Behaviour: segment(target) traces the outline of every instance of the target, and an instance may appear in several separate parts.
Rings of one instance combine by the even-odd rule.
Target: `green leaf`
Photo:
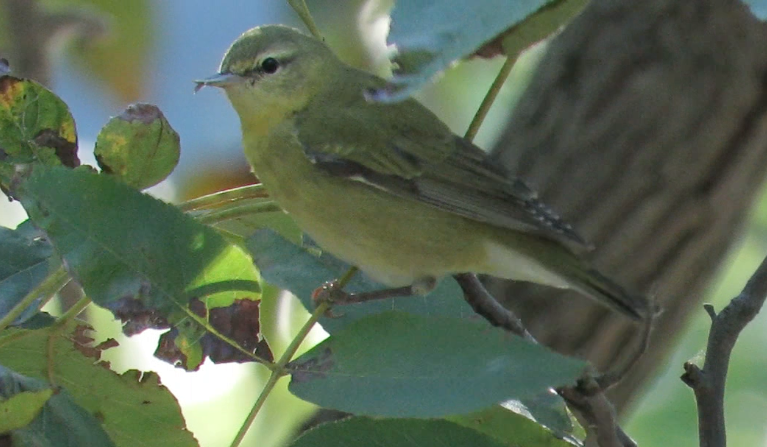
[[[120,375],[111,371],[106,363],[100,361],[101,351],[115,344],[113,339],[94,347],[89,327],[71,325],[52,334],[47,330],[9,329],[0,333],[0,364],[26,376],[47,381],[49,371],[57,384],[65,388],[76,404],[95,416],[117,446],[141,447],[160,446],[177,447],[198,445],[191,434],[185,428],[185,423],[175,398],[164,386],[160,385],[156,374],[132,370]],[[103,446],[112,444],[96,444],[89,445]]]
[[[562,447],[578,446],[582,444],[570,434],[551,430],[535,419],[525,406],[518,401],[511,401],[476,412],[467,414],[449,416],[445,418],[460,425],[468,427],[491,436],[501,441],[506,445]]]
[[[178,162],[180,154],[180,143],[179,136],[156,106],[145,104],[132,104],[121,115],[114,117],[102,128],[97,137],[94,154],[101,169],[105,172],[116,176],[128,184],[138,189],[144,189],[155,185],[165,179],[173,170]]]
[[[289,291],[296,295],[305,307],[311,311],[314,307],[311,297],[313,291],[327,281],[339,278],[351,267],[328,253],[320,253],[320,249],[308,241],[302,246],[295,245],[270,230],[260,230],[247,239],[245,246],[250,252],[263,277],[268,283]],[[319,321],[323,328],[330,333],[334,333],[363,317],[387,311],[395,310],[419,315],[446,316],[465,318],[479,318],[463,298],[463,292],[453,278],[444,278],[437,288],[425,296],[402,297],[371,301],[363,303],[339,306],[335,317],[322,317]],[[359,292],[385,289],[387,287],[370,279],[359,271],[344,290],[351,292]]]
[[[47,402],[53,394],[54,390],[51,388],[38,391],[25,391],[19,392],[9,397],[5,396],[7,400],[0,400],[0,433],[4,433],[27,426],[38,416]],[[4,394],[5,388],[4,384],[0,383],[0,394]],[[0,367],[0,375],[5,368]]]
[[[7,192],[11,189],[16,173],[17,165],[35,163],[50,165],[63,165],[71,167],[79,165],[77,154],[77,141],[74,121],[66,105],[61,99],[38,83],[9,76],[0,76],[0,188]]]
[[[395,417],[433,417],[477,411],[505,400],[527,398],[544,392],[549,388],[572,383],[583,374],[586,365],[583,361],[565,357],[481,322],[445,317],[427,317],[395,312],[388,312],[361,319],[334,334],[291,363],[292,377],[289,389],[299,397],[322,406],[358,414]]]
[[[443,420],[383,419],[376,420],[362,417],[354,417],[337,422],[323,424],[306,432],[292,443],[290,447],[357,447],[361,446],[396,447],[447,446],[454,447],[500,447],[509,446],[474,430]]]
[[[387,87],[372,96],[379,101],[399,101],[407,97],[457,60],[473,54],[484,45],[503,35],[505,53],[516,57],[518,52],[550,34],[581,9],[587,0],[487,0],[479,3],[456,0],[413,0],[396,2],[392,14],[391,30],[388,39],[397,49],[394,61],[397,67],[393,78]]]
[[[52,265],[56,263],[51,261],[52,247],[47,241],[29,237],[21,231],[0,227],[0,279],[0,319],[4,316],[32,290],[40,284],[52,270]],[[31,305],[16,320],[13,324],[21,324],[34,316],[37,312],[38,303]]]
[[[206,345],[224,343],[216,337],[203,338],[205,331],[220,332],[232,321],[223,319],[215,322],[210,316],[213,309],[242,305],[242,300],[257,301],[260,295],[259,276],[248,255],[240,248],[229,243],[214,230],[196,222],[173,206],[141,193],[114,179],[82,169],[71,170],[38,166],[19,189],[22,203],[35,224],[43,230],[65,262],[66,268],[93,301],[109,309],[126,323],[124,329],[128,336],[148,328],[174,328],[176,338],[163,340],[160,357],[169,359],[178,348],[182,367],[196,370],[205,355],[219,347]],[[258,351],[263,358],[272,358],[267,345],[258,338],[257,318],[251,324],[250,338],[242,348],[250,352]],[[251,360],[245,353],[234,361]],[[255,311],[251,306],[249,315],[257,314],[257,304]]]
[[[11,426],[10,441],[13,446],[37,446],[106,447],[115,445],[95,417],[76,403],[65,390],[54,390],[45,382],[20,375],[0,365],[0,396],[12,398],[0,403],[0,415],[4,409],[13,412],[0,418],[0,434]]]

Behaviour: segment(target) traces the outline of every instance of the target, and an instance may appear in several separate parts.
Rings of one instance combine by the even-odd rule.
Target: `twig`
[[[658,313],[654,313],[649,315],[643,322],[641,336],[634,350],[629,356],[627,361],[611,370],[607,371],[600,376],[595,378],[601,390],[605,391],[620,382],[637,363],[642,356],[647,350],[649,346],[650,338],[654,325],[655,320]]]
[[[724,413],[724,399],[725,385],[731,353],[740,333],[745,327],[758,313],[762,307],[767,296],[767,258],[765,258],[750,279],[741,293],[737,296],[717,315],[710,304],[703,307],[712,319],[711,328],[708,339],[705,360],[702,369],[690,361],[684,364],[685,373],[681,377],[682,381],[693,389],[696,399],[698,414],[700,447],[724,447],[726,443],[726,435]]]
[[[507,79],[516,60],[516,57],[507,57],[505,62],[487,93],[468,128],[464,136],[468,141],[472,141],[478,132],[486,116],[493,104],[502,87]]]
[[[287,374],[286,367],[321,316],[322,316],[328,311],[330,307],[328,303],[323,303],[317,306],[310,318],[309,318],[298,332],[275,365],[271,372],[270,376],[246,419],[243,423],[231,444],[231,447],[239,447],[241,443],[272,390],[280,378]]]
[[[42,300],[37,306],[38,309],[45,305],[69,280],[69,276],[63,267],[59,267],[42,281],[39,285],[32,290],[20,301],[4,316],[0,320],[0,332],[14,323],[13,322],[37,300]]]
[[[595,445],[602,447],[636,447],[636,443],[626,434],[618,424],[615,409],[596,380],[592,378],[585,378],[573,387],[565,387],[555,390],[563,398],[586,431],[587,435],[586,446]]]
[[[179,209],[184,212],[190,212],[208,209],[212,209],[232,203],[250,199],[268,198],[269,197],[262,184],[253,184],[234,188],[202,196],[188,200],[178,205]]]

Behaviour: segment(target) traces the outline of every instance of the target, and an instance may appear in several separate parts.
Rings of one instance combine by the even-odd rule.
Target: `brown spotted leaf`
[[[249,300],[236,300],[231,306],[214,308],[207,311],[203,302],[198,300],[193,300],[190,304],[190,308],[203,318],[207,319],[211,326],[221,334],[234,341],[246,350],[266,360],[273,361],[273,355],[259,330],[259,312],[260,302]],[[199,367],[202,358],[210,358],[213,363],[250,362],[251,358],[211,333],[201,333],[199,338],[193,342],[188,339],[190,332],[183,333],[176,327],[161,336],[158,348],[155,352],[155,356],[172,364],[177,364],[187,370],[191,370],[195,364]]]
[[[180,152],[180,138],[160,110],[154,105],[140,103],[129,106],[121,115],[114,117],[102,128],[97,137],[94,154],[101,169],[105,172],[116,176],[128,184],[138,189],[143,189],[153,186],[166,178],[173,170],[178,163]]]
[[[77,154],[77,140],[74,121],[66,104],[54,94],[36,82],[6,75],[0,77],[0,187],[7,191],[12,188],[16,174],[20,166],[32,164],[59,165],[74,167],[79,165]]]
[[[132,334],[149,327],[161,328],[174,327],[183,335],[180,347],[187,357],[187,368],[196,369],[205,357],[199,341],[207,330],[216,332],[207,317],[211,309],[230,307],[238,300],[258,300],[260,296],[260,277],[249,256],[239,247],[230,243],[218,232],[197,222],[173,206],[142,193],[111,177],[84,170],[37,166],[19,190],[22,203],[33,221],[45,234],[61,257],[68,272],[94,302],[109,309],[126,324],[126,332]],[[259,327],[254,320],[252,330],[258,333]],[[198,302],[204,303],[202,311],[196,308]]]

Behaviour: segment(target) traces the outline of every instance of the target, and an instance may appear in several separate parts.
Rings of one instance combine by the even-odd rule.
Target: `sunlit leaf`
[[[8,381],[17,378],[12,375],[4,368],[0,366],[0,414],[0,433],[6,433],[10,431],[26,427],[42,412],[43,408],[54,392],[53,388],[42,389],[38,391],[21,391],[14,393],[8,389]]]
[[[116,176],[128,184],[138,189],[144,189],[155,185],[165,179],[173,170],[178,162],[180,154],[180,143],[179,136],[158,108],[148,104],[133,104],[118,116],[112,118],[100,131],[97,137],[94,154],[102,171]]]
[[[125,323],[124,331],[130,335],[147,328],[175,328],[179,334],[172,342],[184,356],[180,363],[187,369],[198,368],[207,347],[200,342],[206,330],[217,332],[210,318],[212,309],[232,306],[239,300],[258,300],[260,295],[259,276],[249,256],[240,248],[229,243],[213,229],[196,222],[173,206],[141,193],[119,181],[87,170],[39,167],[35,169],[20,189],[21,200],[34,223],[44,231],[65,263],[67,269],[94,302],[108,308]],[[249,340],[248,348],[261,349],[262,358],[270,358],[271,354],[261,339]],[[253,333],[258,333],[258,319],[252,321]],[[205,343],[223,342],[214,337]]]
[[[63,165],[71,167],[79,165],[77,154],[77,140],[74,121],[66,104],[54,94],[36,82],[6,75],[0,77],[0,187],[5,191],[11,191],[18,165],[37,163],[48,165]]]
[[[94,346],[87,327],[71,325],[51,335],[47,330],[8,329],[0,334],[0,363],[20,374],[47,382],[49,372],[55,383],[66,390],[76,404],[98,418],[100,424],[117,446],[197,446],[196,440],[186,429],[179,407],[171,393],[160,384],[156,374],[139,372],[134,370],[119,375],[111,371],[107,364],[99,362],[102,349],[115,345],[113,340]],[[78,444],[96,446],[111,445],[105,444]]]

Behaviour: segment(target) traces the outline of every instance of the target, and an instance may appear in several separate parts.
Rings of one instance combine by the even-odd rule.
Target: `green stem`
[[[269,196],[261,184],[255,184],[226,190],[202,196],[189,200],[178,205],[180,210],[186,212],[195,211],[200,209],[213,208],[217,205],[227,202],[233,202],[249,198],[265,198]]]
[[[359,270],[356,266],[351,266],[347,271],[338,281],[338,285],[340,289],[342,289],[350,282],[353,277]]]
[[[331,306],[327,303],[320,303],[310,317],[301,328],[288,346],[285,351],[277,362],[268,379],[250,412],[230,446],[233,447],[238,447],[241,443],[265,402],[268,396],[275,387],[277,382],[282,376],[286,375],[286,366],[292,359],[296,352],[320,317],[326,313]]]
[[[237,206],[226,207],[220,210],[216,210],[196,216],[197,221],[206,224],[213,224],[242,217],[244,217],[259,213],[274,212],[278,212],[282,210],[274,201],[265,201],[267,202],[256,203]]]
[[[87,297],[83,297],[70,307],[65,313],[60,316],[57,320],[51,327],[51,331],[58,328],[62,327],[72,320],[84,310],[92,301]]]
[[[69,280],[69,276],[62,266],[50,274],[36,287],[31,291],[6,314],[0,321],[0,332],[10,326],[37,298],[42,298],[41,307],[49,301]]]
[[[470,141],[474,139],[488,113],[499,93],[503,85],[508,77],[517,57],[507,57],[505,62],[482,102],[467,130],[464,138]]]
[[[289,4],[299,16],[306,25],[309,30],[313,36],[320,40],[323,40],[321,34],[312,17],[306,4],[305,0],[288,0]]]

